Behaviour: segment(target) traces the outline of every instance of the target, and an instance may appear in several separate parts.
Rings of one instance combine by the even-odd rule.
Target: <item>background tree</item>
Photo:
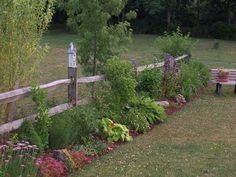
[[[44,53],[45,47],[40,47],[40,41],[41,37],[52,17],[53,13],[53,4],[54,0],[11,0],[1,0],[0,3],[0,70],[0,83],[1,81],[0,90],[1,92],[10,90],[18,87],[20,82],[24,82],[31,74],[39,63],[41,57],[42,59],[42,53]],[[10,116],[12,105],[9,104],[7,107],[7,114],[9,119]]]
[[[84,67],[86,71],[92,72],[93,76],[97,74],[99,70],[101,65],[105,63],[107,59],[111,58],[115,55],[119,55],[121,52],[125,50],[124,44],[130,41],[130,37],[131,33],[130,25],[127,20],[135,15],[135,13],[130,13],[125,16],[126,17],[118,18],[119,17],[127,2],[126,0],[107,1],[101,0],[69,0],[67,6],[68,23],[73,26],[73,30],[79,32],[79,44],[78,42],[79,50],[80,62]],[[77,7],[70,8],[72,5]]]

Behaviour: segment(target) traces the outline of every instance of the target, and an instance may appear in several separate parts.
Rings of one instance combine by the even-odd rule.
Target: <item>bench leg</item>
[[[236,94],[236,86],[235,84],[234,90],[234,94]]]
[[[218,83],[216,85],[216,93],[219,97],[221,94],[221,89],[222,85]]]

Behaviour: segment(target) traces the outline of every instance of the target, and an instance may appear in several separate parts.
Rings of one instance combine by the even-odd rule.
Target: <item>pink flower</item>
[[[64,165],[61,161],[57,161],[57,160],[49,156],[45,156],[47,157],[39,158],[36,161],[36,166],[38,166],[40,171],[40,176],[45,177],[61,177],[66,176],[65,166]]]

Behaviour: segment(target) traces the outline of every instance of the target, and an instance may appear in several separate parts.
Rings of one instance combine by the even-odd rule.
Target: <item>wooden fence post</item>
[[[78,95],[77,76],[77,69],[76,56],[76,52],[77,52],[75,47],[74,46],[72,42],[70,45],[70,48],[68,50],[68,78],[71,79],[71,83],[68,86],[68,99],[75,107],[77,104],[78,99]]]
[[[138,75],[138,61],[136,59],[132,59],[131,61],[133,65],[136,78]]]
[[[188,55],[185,60],[186,63],[189,63],[191,58],[191,54],[186,54]]]
[[[14,120],[15,117],[17,113],[17,109],[16,102],[10,102],[12,103],[8,103],[6,107],[5,112],[6,121],[8,122]],[[13,90],[18,89],[19,87],[19,81],[16,81],[15,86],[14,85]]]

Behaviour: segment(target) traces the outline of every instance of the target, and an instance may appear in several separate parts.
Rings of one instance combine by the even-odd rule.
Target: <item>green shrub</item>
[[[217,49],[216,50],[220,48],[220,44],[218,40],[214,40],[213,47],[213,49]]]
[[[175,31],[170,34],[166,33],[162,36],[157,39],[156,41],[156,45],[161,51],[163,55],[166,53],[167,53],[175,57],[180,56],[184,54],[189,54],[191,53],[191,49],[193,45],[193,43],[189,35],[190,34],[186,35],[182,34],[182,33],[179,27],[178,27],[176,31]]]
[[[133,70],[133,67],[131,63],[127,61],[121,60],[117,58],[113,58],[107,62],[104,68],[105,75],[107,80],[109,81],[111,88],[111,95],[113,98],[115,103],[122,106],[126,104],[129,100],[135,97],[136,93],[135,89],[137,84],[135,78]]]
[[[120,113],[122,109],[122,105],[117,104],[117,103],[114,99],[112,90],[111,89],[111,85],[110,87],[109,81],[104,81],[100,83],[96,90],[96,95],[95,106],[99,111],[100,117],[110,117],[110,114],[114,112],[119,113]]]
[[[19,127],[18,134],[20,139],[23,140],[29,141],[32,144],[37,145],[38,148],[42,150],[43,149],[43,145],[41,140],[39,136],[35,130],[31,122],[27,120],[25,121],[24,121],[20,128]]]
[[[97,115],[98,115],[95,109],[89,106],[86,106],[82,107],[78,107],[65,112],[55,116],[54,117],[53,119],[55,119],[50,129],[50,141],[49,143],[51,148],[56,148],[63,147],[70,144],[79,143],[83,143],[87,141],[87,140],[91,138],[92,133],[98,131],[97,119]]]
[[[227,39],[232,38],[234,33],[234,29],[233,26],[226,24],[228,23],[220,22],[221,21],[214,23],[210,26],[209,33],[210,33],[212,37],[219,39]]]
[[[70,133],[71,133],[69,125],[69,120],[65,118],[63,118],[65,117],[61,115],[56,117],[53,120],[52,127],[50,128],[49,139],[49,144],[50,148],[56,149],[57,148],[63,148],[67,145],[68,145],[73,142],[70,142]]]
[[[143,93],[148,96],[155,99],[156,98],[160,98],[161,94],[161,86],[163,79],[163,73],[161,71],[157,70],[148,70],[146,69],[138,75],[138,83],[137,88],[138,92]]]
[[[79,107],[73,110],[70,115],[70,122],[71,136],[70,141],[75,143],[78,142],[78,143],[85,142],[89,139],[91,138],[92,133],[98,131],[98,121],[97,123],[98,118],[98,114],[96,110],[94,108],[87,106],[84,107]]]
[[[201,63],[200,63],[196,61],[193,61],[188,64],[182,64],[181,69],[181,77],[180,75],[181,81],[181,94],[188,100],[190,100],[193,95],[194,94],[198,92],[199,88],[200,88],[207,85],[209,80],[210,80],[210,76],[208,68]]]

